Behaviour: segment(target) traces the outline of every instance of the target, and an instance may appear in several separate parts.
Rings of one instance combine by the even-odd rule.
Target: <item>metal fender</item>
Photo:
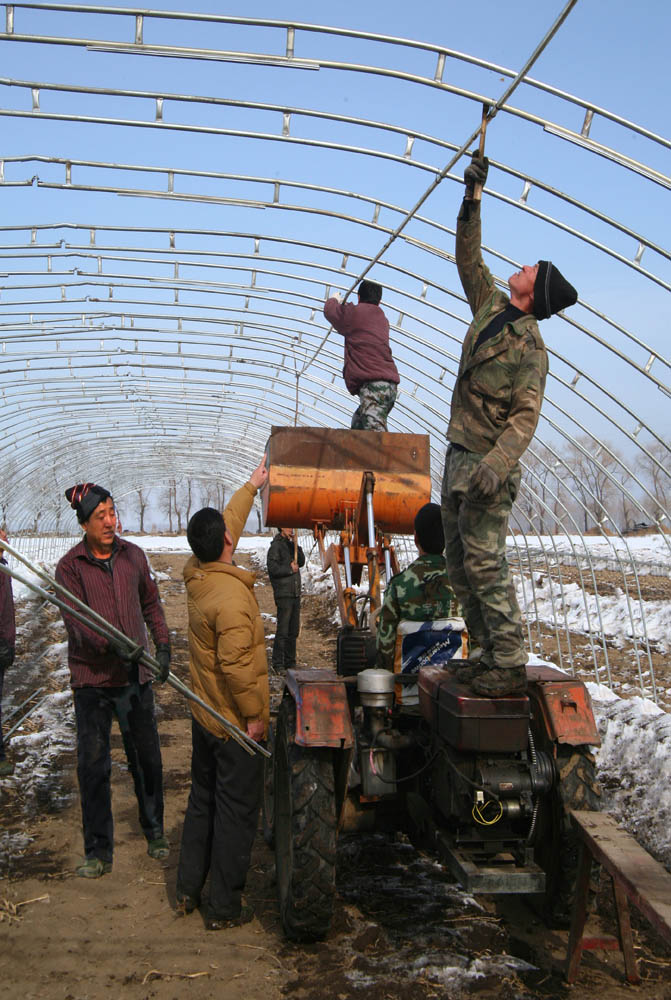
[[[345,683],[335,672],[323,670],[289,670],[287,672],[285,686],[296,703],[296,744],[308,747],[327,747],[346,750],[354,745],[354,740]]]
[[[547,733],[551,740],[572,746],[585,745],[600,746],[601,742],[593,712],[590,695],[584,683],[556,668],[544,667],[527,667],[527,673],[529,684],[529,696],[538,706],[545,724]]]

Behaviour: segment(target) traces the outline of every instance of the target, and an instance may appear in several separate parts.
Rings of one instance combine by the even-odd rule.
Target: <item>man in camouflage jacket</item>
[[[454,595],[449,585],[443,554],[444,541],[439,504],[428,503],[419,510],[415,518],[415,542],[420,556],[403,571],[392,578],[386,589],[384,601],[377,622],[377,650],[376,667],[394,671],[397,633],[400,621],[422,622],[453,617],[456,611]]]
[[[472,643],[482,649],[479,661],[472,666],[469,679],[472,689],[480,695],[499,696],[526,691],[526,662],[521,617],[506,558],[506,537],[510,512],[521,482],[519,460],[533,437],[540,413],[548,368],[547,352],[536,322],[577,301],[577,292],[548,260],[525,266],[509,279],[510,297],[499,291],[481,256],[480,201],[473,199],[474,184],[485,184],[488,161],[475,158],[465,172],[466,193],[457,222],[456,261],[461,281],[474,317],[464,340],[458,375],[453,392],[442,497],[442,509],[448,577],[461,605]]]

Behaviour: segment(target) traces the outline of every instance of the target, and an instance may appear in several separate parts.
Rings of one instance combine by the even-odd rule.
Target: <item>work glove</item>
[[[481,461],[471,476],[469,483],[468,495],[469,499],[478,501],[490,498],[496,493],[501,484],[500,476],[485,462]]]
[[[479,157],[477,153],[473,153],[471,162],[466,168],[464,172],[464,181],[466,185],[468,197],[472,197],[473,191],[476,184],[484,185],[486,181],[488,172],[489,162],[487,157]]]
[[[159,672],[155,679],[157,682],[162,684],[166,682],[169,676],[171,655],[169,644],[159,644],[156,649],[155,658],[159,665]]]
[[[12,664],[14,660],[15,650],[14,646],[9,644],[6,640],[0,638],[0,671],[9,668]]]
[[[111,652],[121,660],[125,667],[131,668],[137,665],[145,650],[141,644],[132,649],[126,644],[116,641],[111,640],[109,644]]]

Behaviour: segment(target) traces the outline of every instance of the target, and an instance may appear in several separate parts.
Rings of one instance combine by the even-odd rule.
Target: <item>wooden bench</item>
[[[662,865],[651,857],[630,834],[621,829],[610,814],[587,811],[572,811],[571,818],[581,843],[576,894],[569,938],[566,966],[566,981],[572,983],[577,977],[582,954],[585,950],[602,949],[620,950],[623,955],[627,980],[633,984],[641,981],[634,952],[628,905],[628,900],[642,913],[665,940],[671,943],[671,876]],[[587,911],[587,901],[592,860],[599,862],[612,878],[619,937],[583,937]]]

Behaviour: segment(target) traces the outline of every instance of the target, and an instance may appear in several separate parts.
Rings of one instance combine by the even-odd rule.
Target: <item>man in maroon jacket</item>
[[[14,660],[15,644],[15,617],[13,597],[10,577],[3,573],[0,577],[0,777],[10,776],[13,772],[13,765],[7,760],[2,736],[1,717],[1,704],[5,670],[12,665]],[[0,528],[0,542],[7,541],[7,534]],[[0,543],[0,561],[6,564],[6,560],[2,556],[3,549]]]
[[[112,716],[117,717],[138,803],[140,823],[148,844],[148,854],[158,860],[168,856],[169,846],[163,830],[162,766],[150,672],[139,660],[147,644],[146,621],[156,645],[156,658],[161,666],[160,682],[168,678],[170,659],[169,635],[157,588],[150,575],[144,551],[116,535],[117,515],[111,494],[102,487],[89,483],[70,488],[65,494],[85,532],[84,539],[63,556],[56,567],[56,580],[136,643],[130,654],[126,647],[107,640],[65,613],[63,617],[68,635],[68,661],[71,674],[77,730],[78,776],[82,810],[85,857],[76,874],[93,879],[111,871],[113,856],[113,828],[110,781],[110,736]]]
[[[323,312],[326,318],[345,339],[345,353],[343,374],[347,388],[351,394],[359,396],[360,404],[352,417],[351,428],[358,430],[386,431],[388,415],[395,403],[400,378],[389,346],[389,323],[379,304],[382,297],[382,287],[374,282],[363,280],[358,287],[358,305],[342,304],[339,296],[333,296],[326,301]]]

